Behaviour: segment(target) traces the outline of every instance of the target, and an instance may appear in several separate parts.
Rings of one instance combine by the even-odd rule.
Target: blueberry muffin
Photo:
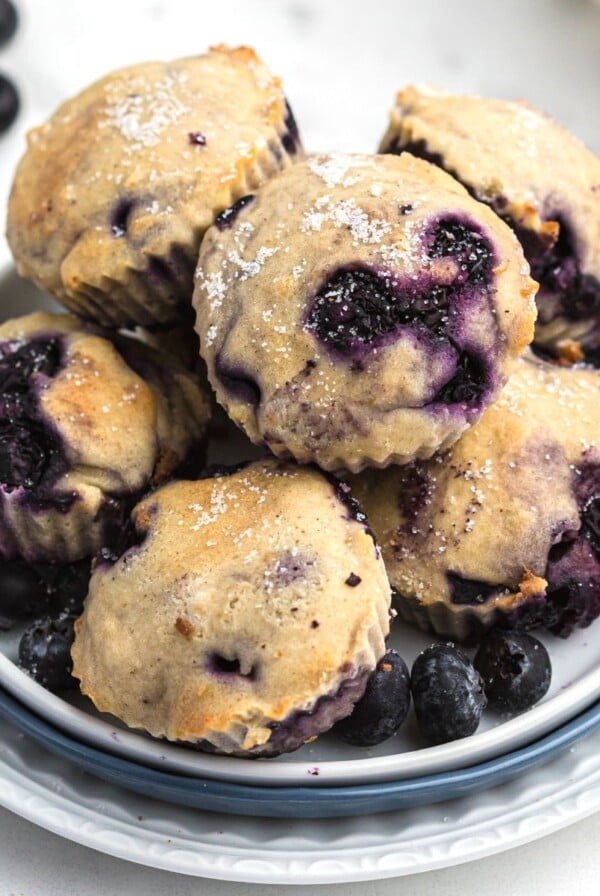
[[[36,613],[58,581],[89,574],[89,556],[116,540],[133,503],[148,486],[162,481],[186,460],[202,462],[202,439],[209,417],[209,403],[205,392],[175,360],[129,338],[108,335],[67,315],[36,313],[0,325],[0,626]]]
[[[398,595],[397,608],[406,620],[456,640],[471,639],[492,625],[545,626],[558,635],[567,636],[574,628],[588,626],[600,613],[600,372],[586,367],[560,367],[527,355],[519,364],[498,400],[450,450],[424,463],[363,474],[351,484],[367,513],[381,545],[390,580]]]
[[[300,148],[297,126],[277,80],[250,49],[218,46],[201,56],[174,61],[141,64],[112,73],[61,105],[48,122],[29,133],[28,147],[16,173],[9,204],[7,236],[19,270],[77,314],[105,326],[174,325],[191,318],[190,300],[193,287],[193,273],[203,233],[218,215],[294,159]]]
[[[409,86],[397,94],[389,126],[380,146],[381,152],[400,153],[406,151],[436,163],[457,178],[477,199],[490,205],[515,231],[521,241],[535,279],[540,283],[536,340],[551,347],[566,338],[592,343],[600,334],[600,160],[571,134],[540,112],[525,103],[486,99],[475,96],[456,96],[437,90]]]
[[[380,554],[357,506],[338,485],[315,470],[268,459],[219,478],[174,482],[159,489],[133,509],[131,545],[113,565],[101,564],[94,569],[83,615],[77,623],[73,650],[74,674],[98,708],[156,736],[193,744],[202,749],[243,756],[271,756],[298,748],[349,714],[385,649],[391,593]]]
[[[520,246],[508,227],[487,207],[473,200],[458,183],[434,166],[406,155],[400,156],[316,156],[279,174],[207,231],[201,250],[194,298],[201,351],[219,402],[255,443],[264,443],[273,453],[333,471],[408,462],[451,444],[481,413],[503,385],[512,362],[533,337],[534,289]]]

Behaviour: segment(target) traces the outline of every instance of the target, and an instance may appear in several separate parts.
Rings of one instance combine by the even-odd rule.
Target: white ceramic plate
[[[600,810],[600,732],[594,733],[557,758],[512,782],[470,797],[433,806],[346,819],[294,821],[245,818],[185,809],[141,797],[107,784],[55,757],[5,722],[0,753],[0,804],[45,829],[104,853],[152,867],[196,876],[261,884],[320,884],[373,880],[427,871],[481,858],[540,838]]]
[[[376,748],[367,750],[346,746],[329,734],[295,752],[275,759],[251,761],[211,755],[152,739],[140,733],[126,729],[109,716],[100,716],[86,699],[76,695],[66,695],[67,700],[47,692],[16,667],[12,660],[16,655],[16,637],[0,636],[0,682],[9,692],[39,715],[75,738],[107,752],[157,768],[183,774],[261,785],[283,785],[320,786],[398,780],[466,767],[501,755],[535,740],[576,715],[600,696],[600,670],[596,664],[600,649],[600,629],[599,625],[585,632],[577,633],[567,642],[544,638],[552,656],[554,672],[552,688],[545,700],[529,712],[508,721],[502,721],[486,711],[478,733],[466,739],[434,747],[423,748],[412,713],[397,735]],[[409,662],[431,639],[403,626],[391,639]]]
[[[0,684],[35,712],[72,736],[107,752],[155,767],[184,774],[263,785],[308,785],[317,786],[397,780],[465,767],[495,757],[529,743],[574,717],[600,696],[600,669],[596,663],[600,651],[600,622],[587,630],[576,632],[567,642],[551,637],[542,637],[551,654],[553,665],[552,687],[543,702],[530,711],[508,722],[486,712],[477,734],[467,739],[435,747],[423,748],[412,714],[396,736],[374,749],[367,750],[348,747],[328,735],[292,754],[275,759],[249,761],[210,755],[151,739],[143,734],[127,730],[108,717],[101,717],[86,699],[72,695],[62,699],[47,692],[21,672],[15,665],[18,638],[12,633],[0,635]],[[0,318],[24,313],[35,308],[56,308],[52,301],[8,268],[0,278]],[[409,663],[432,641],[430,637],[397,622],[391,643]],[[213,460],[234,461],[236,452],[249,450],[224,426],[219,428],[221,435],[212,445]],[[320,775],[311,774],[316,765]]]

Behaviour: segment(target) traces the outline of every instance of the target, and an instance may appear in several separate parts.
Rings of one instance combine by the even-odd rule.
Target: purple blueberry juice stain
[[[452,284],[434,283],[429,273],[416,280],[402,280],[377,271],[364,268],[339,269],[332,274],[317,293],[308,311],[304,326],[338,358],[349,361],[353,371],[360,373],[364,368],[364,357],[373,349],[407,337],[410,332],[422,342],[424,338],[434,354],[450,349],[457,359],[456,368],[432,400],[434,404],[477,403],[490,385],[488,366],[472,350],[462,349],[457,331],[460,326],[460,310],[465,302],[470,305],[479,295],[486,301],[494,255],[489,242],[462,220],[446,219],[437,222],[430,236],[429,256],[433,259],[449,257],[455,260],[457,270]]]
[[[484,365],[474,354],[463,351],[459,358],[455,372],[449,381],[439,389],[433,399],[433,403],[450,404],[474,404],[478,403],[489,384],[489,378]]]
[[[222,212],[215,218],[214,224],[218,230],[223,231],[232,227],[240,212],[255,200],[254,194],[248,194],[240,199]]]
[[[314,559],[290,552],[286,552],[279,557],[275,563],[274,576],[270,577],[274,585],[280,588],[286,588],[300,581],[305,581],[308,570],[314,566]]]
[[[449,308],[450,290],[436,285],[421,286],[412,280],[404,283],[387,275],[365,269],[337,270],[316,294],[307,317],[305,327],[338,356],[354,359],[363,355],[371,348],[386,344],[399,336],[402,327],[419,327],[439,337],[444,336],[450,321]]]
[[[371,671],[361,668],[352,678],[350,668],[345,667],[340,670],[342,680],[338,688],[330,694],[321,696],[311,711],[296,711],[280,722],[271,724],[272,734],[265,747],[261,749],[261,755],[273,755],[295,749],[302,744],[332,727],[335,722],[349,715],[357,701],[362,697]]]
[[[342,677],[341,684],[332,693],[321,696],[311,710],[295,710],[280,722],[272,722],[269,726],[273,732],[267,743],[249,751],[234,751],[229,755],[235,755],[269,757],[292,751],[330,728],[340,719],[349,715],[357,701],[362,697],[371,671],[367,669],[356,670],[347,664],[339,670]],[[194,742],[187,742],[188,746],[213,754],[223,752],[204,739]]]

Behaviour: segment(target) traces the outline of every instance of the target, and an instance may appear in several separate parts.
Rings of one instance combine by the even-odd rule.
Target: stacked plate
[[[105,779],[134,791],[182,805],[241,815],[299,818],[324,818],[362,814],[436,802],[495,786],[560,752],[600,724],[600,669],[596,663],[600,648],[600,625],[575,633],[566,641],[542,635],[552,659],[554,681],[544,701],[522,715],[506,721],[487,711],[477,734],[442,746],[424,747],[412,713],[397,735],[374,749],[351,748],[329,734],[293,753],[274,759],[252,761],[211,755],[155,739],[121,726],[114,718],[101,716],[86,699],[72,692],[59,696],[49,693],[22,672],[16,664],[19,632],[0,635],[0,713],[52,752]],[[430,643],[429,637],[407,627],[397,627],[391,643],[409,663]]]
[[[533,710],[507,721],[487,712],[478,732],[470,738],[435,747],[425,747],[411,713],[398,735],[370,750],[349,747],[330,734],[292,754],[275,759],[251,761],[210,755],[154,739],[122,727],[114,719],[100,716],[86,699],[72,694],[57,696],[45,691],[16,666],[19,632],[0,635],[0,713],[54,752],[106,779],[138,791],[185,805],[232,813],[292,818],[345,816],[434,802],[497,784],[558,752],[600,723],[600,670],[596,664],[600,648],[600,624],[576,633],[567,641],[545,638],[553,663],[553,682],[547,697]],[[49,299],[8,269],[0,281],[0,306],[3,318],[52,305]],[[431,639],[406,627],[396,627],[391,643],[409,664]],[[223,444],[214,449],[220,459],[231,447]]]

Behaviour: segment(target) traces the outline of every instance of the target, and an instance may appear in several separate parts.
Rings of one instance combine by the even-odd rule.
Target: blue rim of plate
[[[145,796],[183,806],[228,814],[283,818],[327,818],[367,814],[415,807],[463,797],[503,783],[529,769],[550,759],[596,729],[600,727],[600,701],[572,720],[530,745],[469,768],[400,781],[330,787],[268,786],[264,787],[197,778],[159,771],[106,753],[70,738],[41,719],[0,688],[0,715],[55,755],[108,782]]]

